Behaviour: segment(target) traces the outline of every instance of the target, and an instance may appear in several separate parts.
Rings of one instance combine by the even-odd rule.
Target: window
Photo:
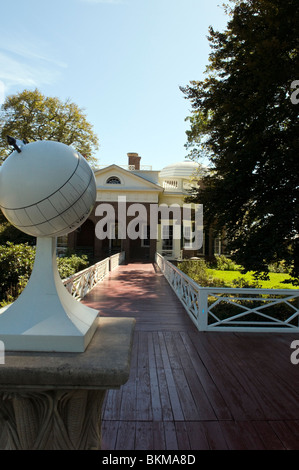
[[[150,247],[150,226],[145,226],[145,225],[142,227],[143,231],[143,237],[145,237],[141,239],[141,246],[144,247]]]
[[[202,245],[199,250],[197,250],[196,256],[203,255],[205,255],[205,251],[206,239],[205,233],[203,230],[203,240]]]
[[[218,237],[214,239],[214,254],[217,255],[221,255],[221,239],[222,238]]]
[[[106,181],[106,184],[121,184],[121,182],[119,178],[115,176],[113,176],[109,177]]]
[[[113,252],[117,251],[116,252],[121,250],[121,239],[119,239],[119,224],[117,223],[112,223],[111,226],[110,230],[111,230],[109,241],[109,249]]]
[[[65,256],[68,246],[68,236],[66,235],[58,237],[57,238],[57,247],[56,252],[58,257]]]
[[[193,244],[195,240],[194,230],[194,224],[193,222],[192,226],[182,226],[183,231],[182,244],[181,248],[187,249],[191,249],[193,248]]]
[[[173,225],[162,225],[162,249],[165,250],[172,250],[173,248]]]

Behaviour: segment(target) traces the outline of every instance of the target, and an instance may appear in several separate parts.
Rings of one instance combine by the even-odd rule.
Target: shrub
[[[25,244],[19,244],[15,245],[8,241],[5,245],[0,245],[0,308],[14,301],[21,293],[25,287],[31,274],[35,258],[36,248]],[[77,272],[88,267],[89,263],[86,255],[79,256],[74,254],[69,257],[65,257],[57,258],[57,263],[59,274],[62,279],[68,277]]]
[[[8,296],[14,298],[19,294],[20,283],[26,284],[30,276],[34,262],[35,256],[35,248],[26,244],[19,244],[15,245],[11,242],[7,242],[6,245],[0,245],[0,281],[1,297],[2,299]]]
[[[205,261],[201,259],[197,260],[186,260],[178,264],[178,268],[187,275],[191,278],[198,284],[203,287],[217,286],[218,287],[225,287],[224,281],[214,277],[210,276],[207,270],[207,265]]]
[[[181,271],[187,275],[200,285],[205,285],[208,281],[208,274],[206,270],[206,264],[204,260],[198,259],[200,260],[185,260],[180,263],[178,263],[178,267]]]
[[[240,268],[240,266],[238,265],[232,260],[223,255],[217,255],[215,256],[216,262],[215,270],[216,269],[224,271],[238,271]]]
[[[252,281],[239,277],[237,278],[232,280],[231,282],[231,286],[235,288],[260,288],[263,286],[256,280]]]
[[[285,261],[278,261],[280,262],[273,263],[268,266],[269,272],[274,273],[284,273],[288,274],[289,273],[291,269],[288,267],[286,265]]]
[[[64,279],[88,267],[89,264],[87,255],[83,255],[79,256],[74,254],[68,257],[61,257],[57,258],[57,264],[59,273],[61,278]]]

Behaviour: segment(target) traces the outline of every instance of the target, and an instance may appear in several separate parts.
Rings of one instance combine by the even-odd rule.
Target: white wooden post
[[[199,331],[206,331],[208,326],[208,292],[207,290],[203,288],[199,288],[199,290],[197,294],[198,304],[198,309],[197,326]]]

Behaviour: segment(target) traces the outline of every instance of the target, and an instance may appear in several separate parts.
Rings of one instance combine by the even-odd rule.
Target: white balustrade
[[[126,252],[122,252],[113,255],[109,258],[110,264],[110,271],[112,271],[120,264],[124,261],[125,253]]]
[[[163,188],[167,190],[177,190],[178,188],[178,181],[176,180],[164,180],[163,183]]]
[[[197,283],[158,253],[156,253],[156,263],[183,305],[192,320],[200,331],[219,331],[286,332],[299,333],[299,289],[273,289],[239,288],[201,287]]]
[[[81,300],[96,284],[104,279],[108,275],[110,271],[114,270],[117,266],[123,262],[125,258],[125,253],[121,252],[116,254],[101,261],[67,278],[62,281],[67,289],[76,300]]]

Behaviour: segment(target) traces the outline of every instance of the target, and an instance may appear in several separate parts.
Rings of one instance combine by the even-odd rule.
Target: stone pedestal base
[[[106,391],[76,390],[71,391],[55,390],[42,392],[33,392],[0,393],[1,406],[0,427],[1,427],[0,448],[10,450],[59,450],[100,449],[101,410]]]
[[[134,323],[134,319],[118,318],[99,319],[97,331],[87,349],[84,353],[12,353],[5,354],[5,364],[0,366],[0,449],[41,450],[58,450],[101,449],[101,417],[103,401],[107,390],[118,388],[128,380]]]

